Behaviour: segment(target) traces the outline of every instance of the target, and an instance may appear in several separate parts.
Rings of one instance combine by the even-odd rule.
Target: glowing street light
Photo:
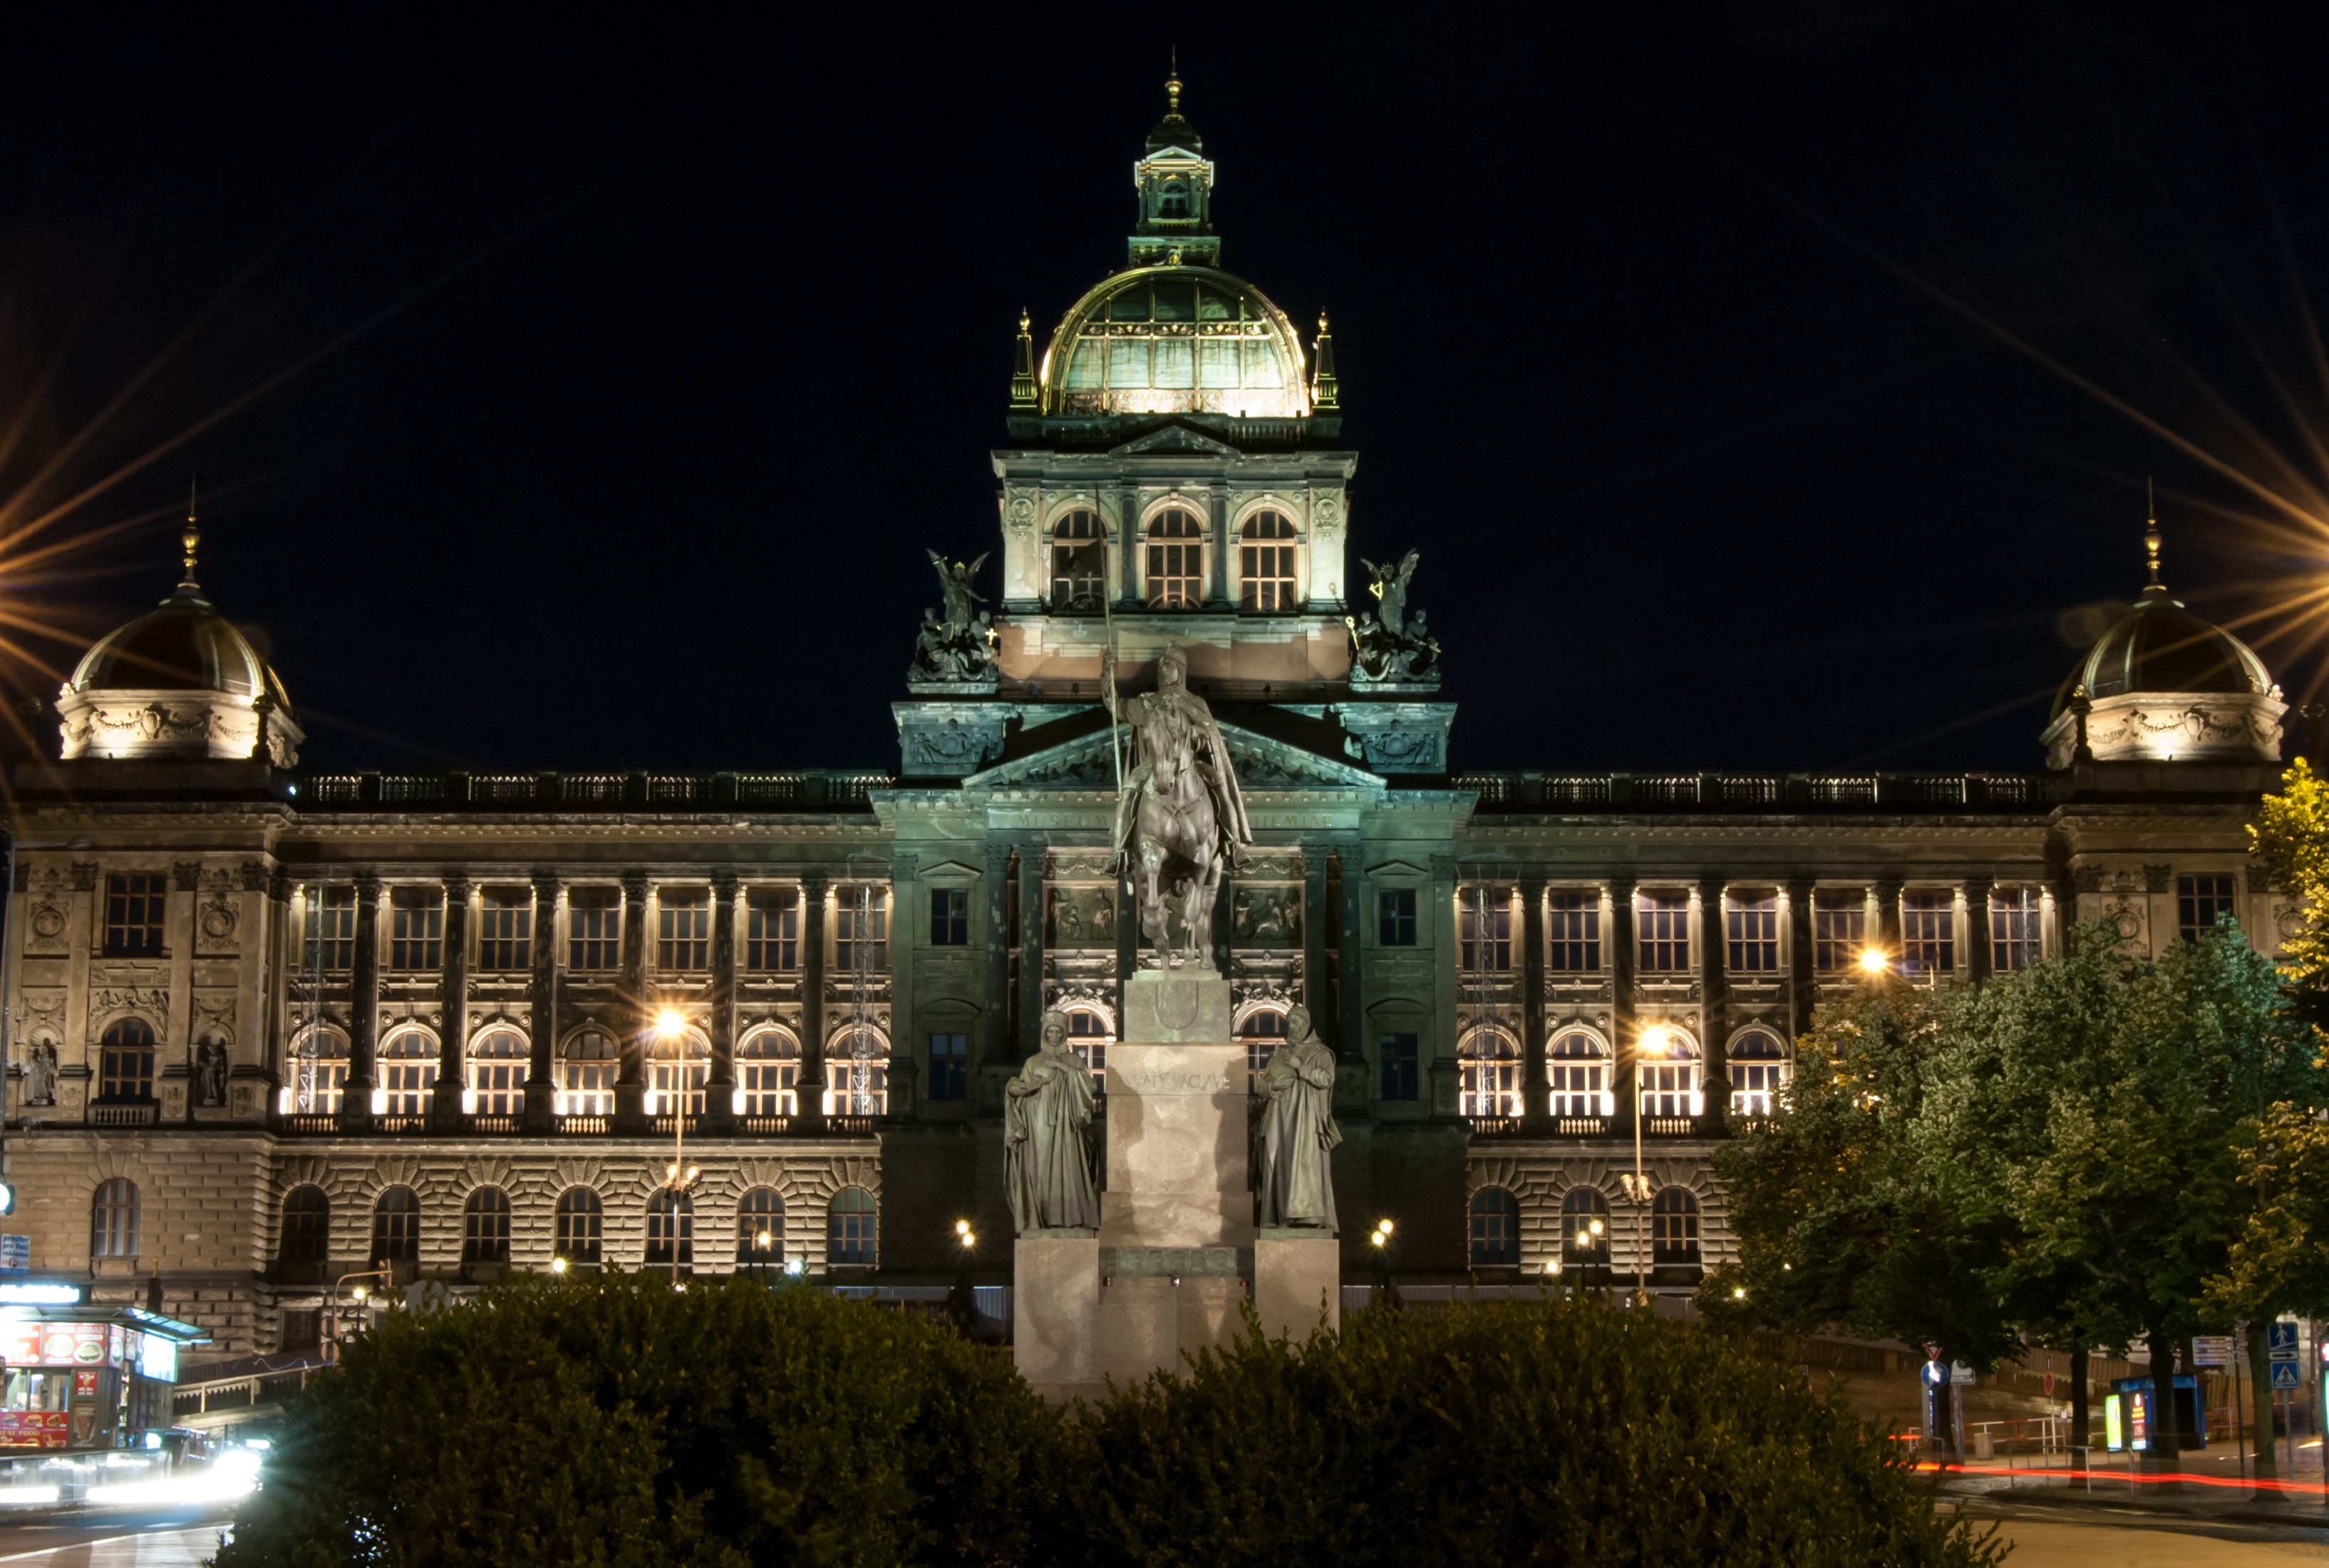
[[[1857,959],[1859,968],[1865,974],[1872,976],[1886,972],[1890,962],[1882,949],[1873,947],[1862,949]]]
[[[654,1021],[654,1032],[657,1038],[667,1042],[677,1039],[686,1031],[685,1015],[676,1009],[667,1007],[658,1011]]]
[[[564,1256],[561,1255],[553,1258],[552,1261],[551,1268],[553,1274],[561,1276],[567,1272],[569,1266],[569,1261]]]

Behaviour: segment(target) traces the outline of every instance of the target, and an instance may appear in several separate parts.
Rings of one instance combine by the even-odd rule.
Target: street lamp
[[[1858,967],[1863,974],[1872,977],[1887,972],[1889,966],[1888,958],[1881,949],[1872,946],[1862,949],[1857,959]]]
[[[339,1300],[341,1289],[350,1280],[379,1280],[384,1282],[392,1282],[392,1269],[374,1269],[341,1275],[333,1285],[323,1338],[327,1359],[336,1362],[340,1312]],[[367,1286],[359,1283],[351,1293],[354,1301],[361,1308],[366,1302],[369,1293]]]
[[[1636,1102],[1634,1123],[1635,1170],[1620,1175],[1621,1186],[1627,1197],[1636,1208],[1636,1306],[1646,1305],[1647,1209],[1655,1190],[1645,1176],[1642,1117],[1646,1100],[1640,1066],[1645,1060],[1663,1060],[1667,1055],[1674,1037],[1671,1030],[1655,1023],[1643,1029],[1636,1039],[1634,1082]]]
[[[684,1163],[684,1138],[687,1107],[686,1061],[684,1047],[674,1051],[674,1159],[667,1168],[664,1185],[669,1195],[667,1243],[671,1252],[671,1273],[674,1288],[680,1281],[682,1205],[700,1178],[700,1168]],[[688,1025],[684,1013],[666,1006],[656,1013],[652,1029],[658,1039],[668,1044],[683,1040]]]

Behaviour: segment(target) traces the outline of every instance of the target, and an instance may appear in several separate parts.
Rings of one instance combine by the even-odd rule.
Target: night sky
[[[1578,6],[1349,23],[1333,7],[1106,23],[1096,11],[864,9],[862,24],[807,25],[788,7],[674,23],[674,14],[214,12],[192,23],[112,13],[48,33],[14,18],[0,109],[0,492],[18,522],[98,488],[0,557],[19,695],[174,583],[176,514],[200,470],[209,595],[272,648],[320,769],[888,766],[915,622],[936,590],[923,547],[973,556],[998,540],[987,451],[1001,443],[1016,312],[1045,327],[1124,256],[1130,175],[1177,43],[1188,114],[1217,164],[1224,261],[1304,323],[1332,311],[1355,483],[1353,553],[1424,553],[1413,595],[1444,644],[1459,769],[2033,768],[2049,697],[2107,601],[2139,590],[2145,478],[2157,477],[2170,585],[2198,610],[2243,621],[2293,694],[2317,675],[2294,600],[2321,579],[2329,531],[2293,528],[2240,476],[2320,515],[2329,379],[2309,334],[2329,295],[2329,108],[2318,8],[1834,3],[1656,10],[1655,28],[1588,35]]]

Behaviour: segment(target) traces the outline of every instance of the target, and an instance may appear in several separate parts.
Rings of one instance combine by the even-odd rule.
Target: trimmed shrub
[[[1201,1356],[1186,1374],[1118,1392],[1092,1414],[1080,1488],[1095,1563],[1565,1564],[1889,1565],[1993,1565],[2004,1554],[1965,1523],[1937,1517],[1931,1491],[1895,1445],[1737,1341],[1591,1301],[1466,1307],[1434,1315],[1372,1309],[1347,1321],[1343,1337],[1293,1348],[1249,1336],[1222,1355]]]
[[[319,1380],[290,1409],[260,1489],[243,1508],[218,1568],[319,1568],[325,1564],[750,1564],[1016,1563],[1051,1554],[1030,1524],[1056,1517],[1042,1472],[1060,1423],[1000,1357],[974,1349],[945,1327],[798,1289],[771,1291],[748,1280],[697,1281],[680,1293],[653,1274],[506,1288],[469,1307],[420,1316],[396,1313],[349,1346],[339,1374]]]

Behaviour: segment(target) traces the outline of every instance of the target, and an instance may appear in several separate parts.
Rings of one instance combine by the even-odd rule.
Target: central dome
[[[1211,413],[1238,416],[1306,416],[1311,411],[1302,348],[1285,314],[1251,284],[1212,268],[1170,265],[1137,268],[1114,275],[1087,293],[1065,316],[1042,356],[1040,408],[1049,415]]]
[[[154,692],[207,691],[250,698],[264,694],[280,709],[290,706],[280,680],[240,632],[223,618],[192,582],[184,582],[156,609],[124,625],[95,644],[80,661],[66,688],[69,692],[129,691]]]
[[[2072,691],[2082,684],[2090,698],[2098,699],[2131,694],[2217,694],[2266,695],[2274,688],[2269,675],[2253,651],[2238,638],[2193,613],[2161,589],[2146,590],[2128,613],[2097,642],[2058,694],[2053,711],[2058,715],[2068,706]]]

